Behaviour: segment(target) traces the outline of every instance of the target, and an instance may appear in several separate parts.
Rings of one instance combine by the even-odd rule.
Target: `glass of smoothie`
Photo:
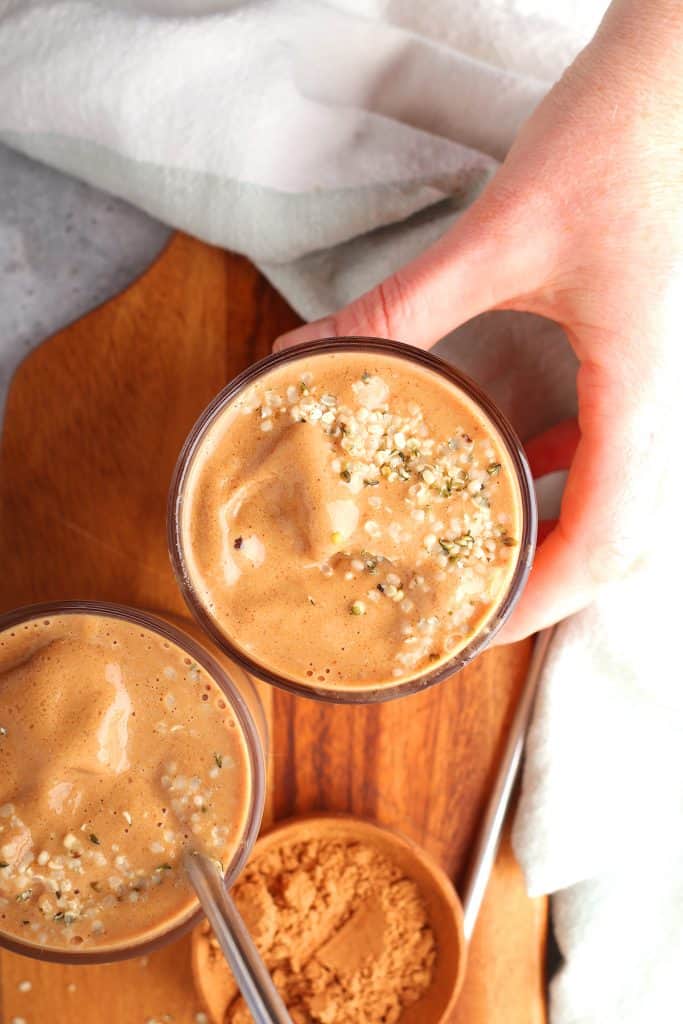
[[[392,341],[363,338],[336,338],[312,342],[267,358],[235,378],[204,411],[187,439],[176,468],[169,501],[169,548],[178,582],[196,619],[228,655],[256,677],[305,696],[338,702],[372,702],[411,693],[443,680],[488,646],[509,615],[526,581],[535,548],[536,514],[532,482],[522,447],[508,421],[472,381],[432,354]]]
[[[265,786],[264,719],[252,682],[239,668],[231,675],[192,638],[150,614],[115,605],[83,601],[26,607],[0,617],[0,946],[37,958],[72,963],[113,961],[152,951],[191,928],[202,916],[181,860],[188,847],[209,855],[231,885],[246,861],[260,828]]]

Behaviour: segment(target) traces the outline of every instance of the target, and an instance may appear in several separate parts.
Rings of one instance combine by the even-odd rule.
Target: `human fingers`
[[[500,638],[505,642],[517,640],[549,625],[587,606],[604,586],[621,578],[636,568],[649,546],[653,531],[645,525],[657,522],[658,504],[666,458],[659,444],[669,426],[670,412],[665,393],[631,372],[625,360],[606,359],[605,365],[585,364],[579,373],[580,435],[563,497],[559,521],[539,547],[527,586]],[[548,447],[544,452],[531,452],[537,468],[552,456]],[[553,458],[552,468],[561,468]]]
[[[342,309],[319,320],[306,324],[279,337],[273,346],[276,352],[308,341],[329,337],[376,337],[392,339],[428,349],[457,326],[485,310],[516,306],[521,292],[529,292],[536,281],[539,285],[547,269],[548,257],[543,245],[552,235],[530,228],[527,216],[507,192],[490,187],[470,209],[428,250]]]

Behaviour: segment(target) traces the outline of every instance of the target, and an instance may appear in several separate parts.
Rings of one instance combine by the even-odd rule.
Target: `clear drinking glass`
[[[168,509],[168,541],[171,560],[177,581],[188,606],[201,626],[228,656],[257,678],[299,695],[336,703],[364,703],[384,701],[420,691],[443,680],[462,668],[489,645],[509,616],[523,589],[532,564],[537,532],[537,512],[532,478],[522,445],[511,425],[492,401],[474,382],[447,363],[432,354],[396,341],[372,338],[353,337],[324,339],[307,343],[267,357],[241,373],[220,392],[202,413],[190,432],[178,460],[171,485]],[[415,677],[395,683],[321,687],[285,677],[266,663],[250,656],[220,627],[199,598],[184,551],[183,528],[184,501],[190,470],[207,433],[231,403],[246,389],[278,367],[301,362],[304,371],[307,358],[321,354],[344,352],[385,355],[434,372],[461,392],[493,426],[510,459],[519,489],[521,524],[517,562],[507,590],[491,618],[469,642],[449,659]]]
[[[75,614],[96,616],[121,620],[154,633],[173,644],[204,669],[224,694],[244,739],[250,776],[249,801],[240,840],[230,861],[225,867],[225,883],[229,887],[239,875],[249,856],[260,829],[265,797],[267,739],[264,712],[252,680],[238,667],[228,672],[205,648],[189,635],[158,617],[129,607],[110,603],[69,601],[60,603],[54,602],[23,607],[0,616],[0,632],[23,627],[38,619]],[[175,917],[169,928],[124,946],[100,950],[66,950],[44,947],[4,933],[0,926],[0,947],[41,960],[74,964],[114,962],[150,953],[185,934],[201,920],[203,914],[196,900],[195,905],[179,923]]]

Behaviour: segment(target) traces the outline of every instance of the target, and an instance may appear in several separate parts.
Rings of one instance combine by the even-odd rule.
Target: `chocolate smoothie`
[[[243,390],[215,416],[196,446],[185,475],[177,529],[184,572],[192,597],[219,633],[255,663],[287,680],[319,690],[379,688],[414,679],[447,662],[486,629],[508,593],[519,559],[523,515],[519,473],[496,426],[466,392],[433,370],[395,355],[360,347],[354,351],[315,352],[275,367]]]
[[[0,931],[12,939],[53,950],[112,952],[163,934],[189,917],[198,906],[182,866],[182,853],[188,847],[201,849],[220,865],[227,867],[244,837],[250,805],[251,773],[246,739],[228,698],[207,671],[171,640],[133,622],[98,614],[68,613],[25,621],[0,632]]]

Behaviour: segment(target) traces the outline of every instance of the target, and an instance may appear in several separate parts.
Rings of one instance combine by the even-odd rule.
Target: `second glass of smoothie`
[[[200,918],[198,903],[183,864],[185,851],[199,850],[212,859],[230,884],[241,870],[259,831],[264,799],[265,753],[260,704],[246,673],[238,685],[208,653],[186,634],[147,614],[114,605],[72,602],[24,608],[0,617],[0,945],[33,957],[66,962],[102,962],[142,954],[180,935]]]
[[[395,342],[364,338],[320,340],[270,357],[246,371],[224,389],[202,415],[187,440],[177,466],[169,504],[169,541],[174,570],[193,614],[224,651],[259,678],[307,696],[341,702],[366,702],[393,698],[434,684],[464,665],[490,642],[513,608],[529,572],[535,543],[536,517],[531,478],[520,442],[500,412],[472,382],[432,355]]]

